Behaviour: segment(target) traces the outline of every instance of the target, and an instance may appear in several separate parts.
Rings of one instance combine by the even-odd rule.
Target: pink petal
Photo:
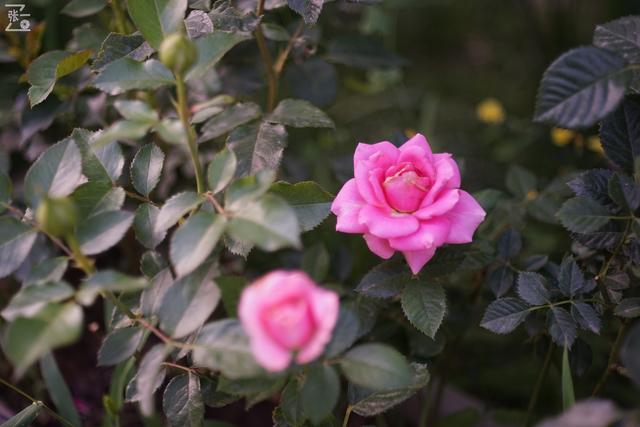
[[[383,158],[389,160],[387,161],[391,164],[395,163],[399,153],[398,148],[388,141],[385,141],[374,144],[369,144],[359,143],[356,148],[354,155],[354,168],[359,161],[365,160],[369,160],[374,154],[379,153],[383,154]]]
[[[392,248],[401,251],[421,251],[435,247],[441,246],[445,241],[450,232],[450,222],[445,218],[435,218],[428,221],[424,221],[420,223],[420,228],[414,233],[410,235],[396,238],[389,239],[389,243]]]
[[[423,135],[418,133],[411,138],[400,147],[401,152],[407,151],[410,147],[417,147],[424,151],[426,157],[431,158],[432,153],[431,148],[426,139]]]
[[[434,203],[435,200],[443,189],[456,189],[460,187],[460,173],[457,164],[450,154],[446,153],[433,154],[435,169],[436,167],[436,176],[435,181],[422,203],[422,207],[426,207]]]
[[[410,214],[399,213],[391,211],[385,211],[375,206],[367,205],[361,209],[359,216],[359,221],[367,226],[369,233],[382,238],[388,238],[404,236],[415,232],[419,226],[418,220]]]
[[[344,185],[337,195],[332,204],[331,210],[337,217],[337,221],[336,230],[345,233],[364,233],[368,229],[362,224],[360,224],[358,219],[359,213],[365,202],[359,193],[354,179],[349,179]]]
[[[419,273],[423,266],[434,256],[437,247],[433,247],[422,251],[404,251],[403,254],[411,270],[414,275]]]
[[[431,205],[425,206],[413,213],[418,219],[425,220],[439,216],[444,215],[454,207],[458,203],[459,197],[459,190],[455,189],[451,190],[443,190],[441,193]]]
[[[427,152],[422,147],[415,145],[408,146],[406,144],[400,148],[401,152],[398,160],[398,164],[409,163],[424,176],[429,177],[430,181],[434,179],[436,170],[433,164],[433,160],[431,152]]]
[[[478,203],[471,195],[464,191],[460,190],[460,198],[457,204],[446,215],[451,222],[451,227],[449,235],[447,238],[447,243],[468,243],[472,241],[473,235],[480,223],[484,220],[486,213]]]
[[[330,339],[338,317],[339,309],[339,299],[337,293],[317,287],[316,286],[311,297],[311,302],[317,330],[314,336],[308,344],[300,350],[296,357],[296,362],[300,364],[308,363],[321,355]]]
[[[375,254],[384,259],[389,259],[393,255],[395,251],[389,244],[388,239],[383,239],[367,233],[363,236],[370,250]]]

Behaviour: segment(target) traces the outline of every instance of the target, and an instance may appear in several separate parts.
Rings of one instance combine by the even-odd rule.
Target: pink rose
[[[295,354],[295,361],[299,364],[308,363],[320,355],[329,341],[338,316],[339,306],[339,298],[335,292],[321,288],[302,271],[275,270],[257,279],[243,291],[239,305],[239,316],[245,330],[249,336],[252,352],[258,363],[271,372],[286,370]]]
[[[458,167],[450,153],[433,153],[424,135],[418,134],[398,148],[387,141],[374,144],[358,144],[354,156],[354,178],[345,183],[333,202],[331,210],[337,217],[337,231],[348,233],[362,233],[370,251],[387,260],[397,251],[402,251],[411,270],[415,275],[433,257],[437,248],[447,243],[471,243],[474,232],[485,216],[485,212],[471,195],[460,189],[460,175]]]

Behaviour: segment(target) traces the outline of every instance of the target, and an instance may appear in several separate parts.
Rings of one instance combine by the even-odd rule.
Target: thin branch
[[[525,421],[525,427],[530,425],[532,416],[545,378],[548,372],[551,362],[554,346],[552,342],[549,342],[549,347],[546,354],[544,361],[543,366],[538,377],[532,394],[528,406]]]
[[[204,192],[205,187],[200,160],[198,154],[198,148],[195,131],[190,122],[190,112],[187,103],[187,97],[184,79],[181,73],[175,73],[176,80],[177,106],[178,114],[182,123],[187,139],[188,146],[194,168],[196,179],[197,192],[200,194]]]
[[[22,390],[1,378],[0,379],[0,384],[2,384],[31,402],[42,405],[42,407],[49,411],[52,416],[61,422],[72,427],[76,427],[72,423],[60,415],[51,408],[41,401],[34,398]]]
[[[150,204],[157,207],[159,205],[150,199],[147,197],[145,197],[134,192],[128,190],[124,190],[127,197],[140,201]]]
[[[304,28],[304,22],[302,19],[291,37],[287,45],[283,51],[279,55],[273,66],[276,76],[279,77],[283,69],[287,59],[296,41],[300,36]]]
[[[624,336],[629,323],[627,319],[624,319],[613,344],[610,352],[608,360],[607,365],[601,377],[595,387],[592,393],[592,397],[598,395],[607,382],[612,371],[615,371],[617,367],[617,362],[618,356],[623,339]]]
[[[224,209],[220,204],[215,198],[211,192],[207,192],[205,195],[207,199],[216,210],[219,214],[225,215],[226,214]]]

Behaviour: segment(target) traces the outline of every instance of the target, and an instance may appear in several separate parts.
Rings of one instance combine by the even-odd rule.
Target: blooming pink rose
[[[243,291],[239,305],[239,316],[245,330],[249,336],[252,352],[259,364],[269,371],[280,371],[288,367],[294,355],[297,363],[302,364],[310,362],[321,354],[329,341],[338,316],[339,306],[339,298],[335,292],[321,288],[302,271],[275,270],[257,279]]]
[[[424,136],[417,134],[399,148],[387,141],[374,144],[358,144],[354,156],[354,178],[345,183],[333,202],[331,210],[337,217],[337,231],[348,233],[362,233],[370,251],[387,260],[397,251],[402,251],[414,275],[433,257],[437,248],[446,243],[471,243],[474,232],[485,216],[485,212],[471,195],[460,189],[460,175],[458,166],[449,153],[434,154]]]

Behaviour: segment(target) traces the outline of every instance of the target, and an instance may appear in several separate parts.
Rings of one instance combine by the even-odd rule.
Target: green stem
[[[346,409],[342,424],[342,427],[347,427],[351,413],[353,409],[353,408],[350,404]]]
[[[278,77],[275,70],[273,61],[267,46],[265,37],[259,24],[255,29],[254,33],[261,58],[264,65],[267,76],[267,88],[268,92],[267,97],[267,112],[271,112],[275,107],[275,103],[277,99],[278,87]],[[256,15],[261,18],[264,13],[265,7],[265,0],[259,0],[256,11]]]
[[[86,275],[90,275],[95,272],[95,268],[92,260],[86,257],[82,252],[79,244],[74,234],[70,233],[66,238],[67,243],[72,253],[72,256],[76,263],[78,267],[84,271]]]
[[[554,348],[553,344],[549,342],[549,347],[546,354],[543,365],[542,369],[538,377],[532,394],[528,406],[525,421],[525,426],[530,426],[531,421],[534,410],[545,378],[549,369],[551,361]]]
[[[183,76],[179,73],[176,73],[177,107],[179,116],[187,136],[187,142],[193,165],[195,171],[196,179],[197,192],[202,194],[205,190],[204,181],[200,161],[198,155],[198,148],[195,131],[190,123],[190,114],[187,101],[185,85]]]
[[[126,18],[124,15],[122,8],[120,4],[120,0],[111,0],[111,7],[114,14],[115,21],[115,25],[118,32],[122,34],[126,34],[128,33],[127,29]]]
[[[72,423],[57,413],[41,401],[37,400],[22,390],[1,378],[0,379],[0,384],[2,384],[18,394],[34,403],[42,405],[47,411],[49,411],[52,416],[57,419],[61,422],[68,426],[75,427]]]
[[[615,339],[610,352],[608,360],[607,365],[601,377],[595,387],[592,393],[592,397],[598,395],[608,380],[611,372],[615,370],[616,365],[621,345],[627,328],[630,323],[625,319],[622,324]]]

